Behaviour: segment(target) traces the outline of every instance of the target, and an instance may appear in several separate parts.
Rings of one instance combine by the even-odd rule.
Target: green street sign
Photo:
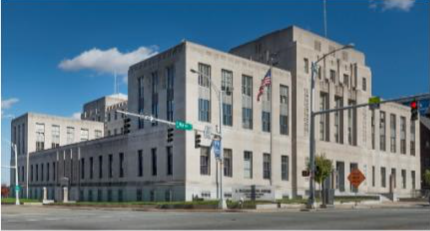
[[[20,185],[16,185],[15,187],[15,191],[20,191],[21,189]]]
[[[192,130],[193,128],[192,124],[187,123],[183,121],[176,121],[175,124],[175,128],[181,130]]]
[[[380,97],[373,97],[369,98],[369,104],[379,104],[381,101]]]

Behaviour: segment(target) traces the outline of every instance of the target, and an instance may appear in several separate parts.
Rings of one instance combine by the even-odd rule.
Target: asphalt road
[[[263,212],[212,212],[156,211],[142,211],[95,209],[80,209],[27,206],[6,206],[2,205],[1,218],[2,229],[133,229],[241,229],[245,230],[252,229],[417,229],[430,230],[430,207],[402,208],[345,209],[333,209],[311,212],[289,211]]]

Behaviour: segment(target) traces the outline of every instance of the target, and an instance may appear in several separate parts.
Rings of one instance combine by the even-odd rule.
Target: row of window
[[[387,139],[387,127],[387,120],[385,111],[380,111],[379,122],[379,150],[383,151],[387,151],[386,143]],[[390,114],[390,148],[390,152],[395,153],[397,152],[397,125],[398,121],[395,114]],[[407,120],[405,116],[400,116],[400,154],[406,154],[407,150]],[[409,138],[410,154],[415,155],[416,150],[415,145],[416,133],[415,122],[410,120],[409,134]],[[376,111],[372,109],[371,120],[372,146],[372,149],[376,149],[376,126],[375,115]]]
[[[24,123],[20,124],[13,127],[13,132],[12,137],[13,141],[12,142],[17,145],[16,146],[17,150],[16,150],[18,155],[21,154],[25,154],[26,152],[26,146],[25,142],[26,132],[26,124]]]
[[[211,175],[211,162],[210,147],[201,147],[200,162],[200,175]],[[253,153],[250,151],[244,151],[243,156],[243,172],[244,178],[248,179],[252,179],[254,170],[253,157]],[[234,167],[233,158],[233,153],[231,149],[224,149],[223,153],[224,155],[223,163],[224,169],[223,168],[224,176],[229,177],[233,177],[233,165]],[[262,165],[263,173],[263,179],[271,179],[272,169],[272,164],[271,155],[268,153],[263,153],[263,161]],[[285,155],[281,155],[281,179],[287,181],[289,180],[289,156]]]
[[[205,94],[200,92],[210,92],[211,65],[199,63],[198,66],[199,71],[198,82],[199,86],[203,91],[199,91],[198,104],[198,119],[202,122],[211,122],[211,109],[212,105],[211,101],[210,94]],[[242,75],[242,128],[253,130],[253,101],[254,97],[253,90],[253,76]],[[223,125],[228,126],[233,126],[233,117],[232,108],[234,107],[233,102],[233,97],[232,93],[233,87],[233,72],[228,70],[222,69],[221,72],[221,88],[224,100],[223,105]],[[280,113],[279,117],[280,125],[280,133],[283,135],[288,135],[289,127],[289,90],[288,86],[280,85]],[[261,116],[262,124],[262,131],[267,132],[271,132],[271,112],[262,110]],[[272,100],[268,97],[270,88],[266,91],[266,98],[265,96],[263,102]]]

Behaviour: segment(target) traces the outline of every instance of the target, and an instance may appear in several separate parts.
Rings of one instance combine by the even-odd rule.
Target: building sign
[[[273,188],[268,186],[258,186],[253,185],[249,186],[246,186],[233,188],[233,200],[237,201],[242,199],[243,200],[263,200],[268,201],[275,200],[275,196]]]

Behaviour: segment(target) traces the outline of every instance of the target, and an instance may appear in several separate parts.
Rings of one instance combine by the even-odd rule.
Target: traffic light
[[[413,100],[410,104],[411,110],[411,120],[414,121],[418,119],[418,102],[417,100]]]
[[[167,142],[170,143],[173,141],[174,132],[174,128],[168,128],[167,131]]]
[[[125,118],[124,121],[124,127],[123,131],[125,135],[126,134],[130,133],[130,122],[131,122],[130,118]]]
[[[197,131],[195,134],[195,148],[200,148],[201,146],[201,136]]]

